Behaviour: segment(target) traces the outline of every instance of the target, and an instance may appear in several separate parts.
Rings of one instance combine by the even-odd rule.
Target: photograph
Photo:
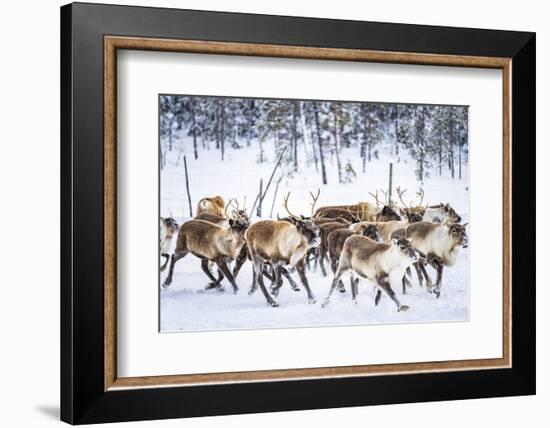
[[[430,322],[469,321],[469,240],[468,106],[394,103],[159,94],[159,278],[160,332],[367,325]]]

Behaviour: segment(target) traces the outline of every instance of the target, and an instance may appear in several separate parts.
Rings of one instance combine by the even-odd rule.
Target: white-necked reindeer
[[[379,302],[382,290],[394,301],[399,311],[405,311],[410,308],[406,305],[402,305],[395,294],[390,284],[401,280],[407,267],[418,261],[420,257],[418,251],[414,249],[408,239],[392,239],[390,244],[376,242],[369,238],[357,234],[346,239],[338,264],[338,268],[335,275],[328,295],[322,306],[327,307],[331,295],[338,284],[344,272],[351,271],[360,277],[373,281],[377,287],[377,291],[375,299],[375,305]],[[357,292],[357,281],[352,280],[352,298],[356,302]]]
[[[170,257],[169,253],[172,245],[173,237],[177,234],[179,227],[177,223],[171,214],[170,217],[160,217],[160,255],[166,259],[160,268],[160,271],[164,271],[168,263]]]
[[[421,260],[418,264],[421,274],[419,274],[419,281],[422,286],[422,274],[427,282],[427,287],[430,292],[433,291],[438,299],[441,293],[443,266],[449,267],[455,265],[457,255],[460,248],[466,248],[468,244],[468,237],[466,233],[466,229],[467,223],[463,224],[454,223],[436,224],[428,222],[419,222],[408,226],[405,233],[406,238],[410,241],[415,248],[426,256],[426,262],[430,264],[437,272],[436,284],[432,286],[432,282],[425,269],[425,262]]]

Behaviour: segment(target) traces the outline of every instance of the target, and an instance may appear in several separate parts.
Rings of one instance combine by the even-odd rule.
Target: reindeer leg
[[[282,266],[278,269],[280,269],[282,275],[286,278],[290,285],[293,291],[299,292],[301,290],[298,285],[293,279],[287,269]]]
[[[201,259],[201,268],[211,281],[206,287],[207,290],[215,288],[220,288],[221,286],[221,282],[223,278],[223,274],[219,269],[218,272],[218,278],[215,278],[209,268],[209,264],[207,259]]]
[[[279,291],[282,285],[282,281],[280,267],[280,263],[274,263],[273,262],[272,267],[274,274],[274,280],[270,288],[273,296],[277,297],[279,293]]]
[[[407,273],[405,273],[402,278],[402,290],[403,294],[407,294],[406,288],[409,287],[413,286],[412,285],[406,274]]]
[[[331,287],[328,294],[323,303],[322,306],[324,308],[329,304],[330,298],[336,287],[343,273],[349,269],[349,266],[344,266],[341,264],[339,264],[337,271],[332,282]]]
[[[338,259],[334,257],[329,254],[329,259],[331,268],[333,275],[336,272],[338,264]],[[345,293],[345,286],[342,280],[339,280],[338,287],[338,288],[341,293]]]
[[[357,304],[357,293],[358,289],[356,286],[356,282],[352,275],[351,280],[351,301],[356,304]],[[340,284],[341,282],[343,286],[343,283],[340,279]],[[340,289],[340,292],[342,292],[342,289]]]
[[[375,306],[377,306],[381,298],[381,295],[382,293],[380,289],[378,289],[376,290],[375,299]]]
[[[310,304],[314,304],[316,302],[315,297],[312,292],[309,286],[309,285],[305,272],[305,264],[303,259],[296,264],[296,268],[298,272],[301,281],[308,295],[308,300]]]
[[[415,270],[417,274],[418,280],[420,287],[423,287],[423,281],[424,279],[420,266],[419,266],[421,262],[415,262],[414,264]]]
[[[220,259],[216,262],[218,266],[218,267],[232,285],[234,292],[236,295],[238,291],[238,287],[229,269],[225,260],[224,259]]]
[[[427,272],[425,268],[425,263],[423,262],[418,262],[419,266],[419,268],[424,276],[426,280],[426,286],[429,292],[432,292],[433,285],[432,281]]]
[[[273,307],[277,307],[278,303],[274,300],[268,292],[265,286],[263,279],[263,263],[258,257],[254,258],[253,256],[253,261],[255,268],[254,267],[255,275],[255,283],[257,288],[259,284],[259,286],[266,299],[268,304]]]
[[[326,254],[325,250],[323,246],[320,246],[318,250],[319,252],[318,258],[319,260],[319,264],[321,269],[322,275],[326,277],[327,275],[326,269],[324,263],[325,258]]]
[[[172,255],[168,275],[162,285],[163,289],[169,287],[172,282],[173,273],[174,267],[176,262],[187,255],[188,251],[178,251],[173,254]]]
[[[168,254],[164,253],[160,255],[166,259],[160,268],[161,273],[163,271],[164,271],[167,265],[169,260],[170,260],[170,256]]]
[[[248,251],[246,245],[244,245],[241,249],[240,253],[239,253],[235,262],[235,265],[232,273],[235,280],[236,280],[239,273],[248,256]]]
[[[435,269],[437,273],[436,282],[434,288],[434,292],[436,296],[436,298],[439,298],[441,293],[443,267],[443,265],[439,259],[434,257],[434,258],[430,260],[430,265]]]
[[[380,288],[385,291],[385,292],[394,302],[397,305],[398,311],[406,311],[410,308],[406,305],[402,305],[398,299],[395,293],[391,287],[387,276],[383,276],[379,278],[377,282]]]

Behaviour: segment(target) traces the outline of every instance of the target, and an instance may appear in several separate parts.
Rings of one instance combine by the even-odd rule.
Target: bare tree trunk
[[[365,104],[361,104],[361,112],[363,119],[363,132],[360,149],[360,154],[362,161],[362,170],[364,174],[366,171],[366,159],[367,153],[366,155],[367,141],[368,138],[367,133],[367,121],[366,108]]]
[[[341,160],[340,124],[339,118],[340,112],[340,103],[333,103],[331,107],[333,115],[333,129],[335,148],[335,152],[337,165],[338,179],[339,183],[343,183],[342,167]]]
[[[450,141],[449,148],[450,146],[449,153],[449,161],[452,179],[453,178],[454,180],[455,176],[454,154],[454,120],[451,116],[450,127]]]
[[[313,103],[314,109],[315,122],[316,128],[318,145],[319,149],[319,155],[321,167],[322,183],[327,185],[327,179],[323,148],[319,116],[318,106],[316,102]]]
[[[188,199],[189,209],[189,213],[190,217],[193,217],[192,203],[191,198],[189,186],[188,171],[187,166],[186,157],[184,154],[184,165],[185,171],[186,187]]]
[[[198,158],[197,142],[196,131],[196,114],[195,110],[196,106],[196,101],[194,97],[192,97],[191,100],[191,107],[192,125],[193,141],[194,157],[196,161]]]
[[[461,179],[462,179],[462,146],[459,142],[458,149],[458,169],[459,167],[458,178]]]
[[[223,161],[224,160],[225,152],[225,131],[224,127],[225,117],[225,106],[222,100],[221,109],[221,118],[220,122],[221,127],[220,138],[221,160]]]
[[[292,134],[293,154],[293,158],[294,172],[298,172],[298,151],[297,147],[298,145],[297,130],[298,110],[298,102],[294,100],[293,105],[293,113],[292,117],[293,125]]]
[[[395,156],[399,156],[399,110],[397,105],[394,106],[395,110],[395,130],[394,128],[395,136]]]

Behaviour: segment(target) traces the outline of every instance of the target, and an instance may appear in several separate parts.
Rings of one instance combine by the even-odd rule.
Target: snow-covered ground
[[[249,297],[248,290],[252,282],[252,270],[249,262],[245,263],[237,279],[240,289],[238,294],[233,294],[230,284],[224,280],[226,293],[203,290],[208,281],[201,270],[199,260],[190,254],[176,264],[172,285],[167,289],[160,289],[160,282],[164,280],[167,271],[161,273],[158,286],[160,294],[160,328],[162,332],[237,329],[280,328],[313,326],[424,322],[468,321],[469,295],[468,249],[461,249],[456,266],[444,269],[442,294],[439,300],[418,286],[413,269],[413,286],[406,295],[401,295],[401,284],[392,284],[402,303],[411,307],[408,312],[397,312],[395,304],[384,294],[378,306],[374,307],[373,286],[366,281],[361,281],[357,305],[352,304],[348,280],[345,294],[335,292],[328,307],[321,308],[322,301],[327,295],[331,282],[331,274],[324,278],[320,272],[308,272],[309,283],[317,299],[317,304],[308,304],[306,291],[294,292],[285,281],[277,299],[279,308],[268,307],[260,290]],[[257,148],[244,148],[239,150],[228,150],[222,163],[219,150],[201,151],[198,160],[194,160],[191,149],[187,151],[191,195],[194,212],[197,202],[204,196],[222,195],[225,199],[236,198],[250,209],[258,190],[260,177],[266,184],[274,165],[275,155],[267,151],[269,162],[261,164],[256,162]],[[333,159],[327,160],[329,166],[328,185],[322,186],[320,175],[313,164],[308,165],[307,172],[281,181],[274,204],[273,217],[286,214],[281,201],[287,192],[292,191],[288,204],[294,213],[307,215],[311,212],[309,192],[322,188],[317,206],[354,203],[373,200],[369,193],[379,189],[387,189],[390,158],[381,152],[380,159],[367,164],[366,174],[362,173],[357,149],[343,150],[343,159],[350,159],[358,177],[350,184],[338,184]],[[176,149],[168,153],[167,164],[161,172],[161,216],[168,216],[171,212],[180,224],[189,219],[183,159],[177,164],[178,153]],[[425,203],[449,202],[465,220],[469,221],[467,167],[463,166],[463,178],[452,180],[446,170],[441,178],[435,172],[424,182]],[[405,154],[398,162],[394,161],[394,185],[408,189],[406,200],[412,200],[419,186],[414,177],[414,163]],[[272,206],[275,187],[273,182],[264,201],[262,218],[268,218]],[[434,271],[428,268],[429,272],[435,280]]]

